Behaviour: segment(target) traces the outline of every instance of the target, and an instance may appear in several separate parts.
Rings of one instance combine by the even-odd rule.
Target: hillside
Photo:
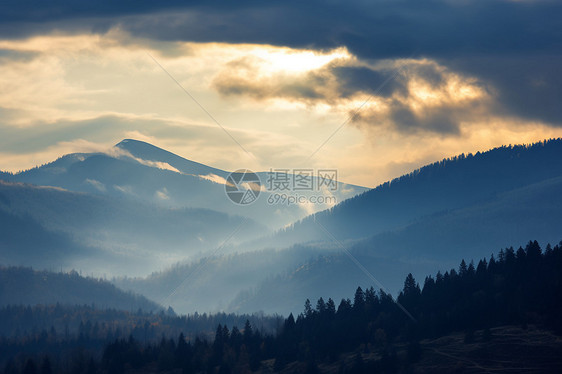
[[[15,174],[5,174],[0,176],[6,180],[44,186],[53,186],[76,192],[81,192],[152,204],[166,208],[196,208],[212,210],[232,215],[240,215],[261,223],[271,229],[277,229],[304,217],[312,210],[317,211],[327,208],[330,204],[313,204],[302,207],[297,204],[268,204],[269,191],[262,191],[262,195],[254,204],[243,206],[235,205],[226,197],[224,184],[229,172],[204,165],[184,158],[145,142],[129,139],[125,139],[104,153],[80,153],[66,155],[51,163]],[[366,188],[339,182],[337,190],[332,192],[338,203],[366,190]],[[267,185],[267,173],[258,173],[263,187]],[[316,191],[299,191],[299,195],[313,195]],[[260,234],[268,232],[261,229]],[[294,178],[291,173],[288,178]]]
[[[133,338],[113,340],[106,345],[101,359],[93,362],[101,371],[122,372],[131,366],[137,372],[207,371],[218,372],[302,373],[335,372],[351,373],[484,372],[491,371],[556,373],[562,370],[561,341],[562,325],[559,316],[562,311],[562,247],[547,245],[543,252],[538,242],[530,241],[525,248],[502,250],[497,254],[473,263],[462,260],[457,268],[426,277],[422,287],[410,273],[405,278],[403,289],[396,299],[382,290],[357,287],[355,293],[337,302],[327,294],[312,303],[308,298],[304,303],[304,310],[295,318],[291,313],[279,326],[275,335],[265,334],[247,321],[243,328],[218,324],[212,343],[204,339],[187,340],[182,333],[175,339],[164,339],[159,343],[143,343]]]
[[[256,236],[267,229],[251,220],[205,209],[174,209],[156,206],[152,204],[86,193],[79,193],[51,187],[44,187],[0,181],[0,218],[3,223],[0,227],[0,261],[5,264],[33,266],[37,268],[60,267],[82,269],[88,273],[124,275],[147,274],[161,267],[170,265],[178,261],[198,257],[202,251],[214,249],[231,236],[230,245]]]
[[[463,208],[495,198],[499,194],[562,176],[562,139],[554,139],[529,145],[504,146],[480,153],[458,156],[428,165],[345,201],[328,210],[314,214],[278,233],[271,242],[283,246],[298,242],[313,240],[327,240],[324,233],[316,227],[318,222],[340,240],[366,238],[384,232],[398,229],[432,214]]]
[[[402,285],[403,277],[410,272],[419,277],[445,267],[453,267],[459,256],[477,258],[489,255],[489,247],[501,248],[513,243],[524,245],[532,237],[544,243],[558,243],[562,237],[562,177],[557,177],[502,193],[464,208],[453,209],[426,216],[399,229],[378,234],[365,239],[298,245],[289,249],[255,251],[240,257],[223,257],[209,259],[204,271],[191,274],[196,265],[178,267],[154,277],[132,280],[118,285],[150,296],[158,294],[159,290],[177,289],[169,303],[178,311],[195,311],[191,296],[201,301],[200,305],[212,306],[219,310],[250,312],[258,310],[286,314],[299,310],[303,299],[309,297],[318,297],[329,292],[337,298],[343,297],[349,288],[365,282],[376,287],[384,287],[389,293],[396,294]],[[376,278],[376,283],[362,272],[344,252],[344,247]],[[332,239],[315,224],[315,232],[324,235],[327,241]],[[183,278],[189,277],[189,281],[177,288]],[[199,288],[207,291],[201,294],[195,291]]]
[[[87,258],[91,255],[90,249],[75,243],[66,235],[49,231],[30,216],[20,216],[0,208],[0,263],[5,264],[19,264],[36,265],[49,268],[64,266],[68,266],[75,258],[76,253]],[[4,195],[0,195],[0,200],[3,196]]]
[[[67,273],[57,273],[46,271],[37,271],[30,268],[18,267],[0,267],[0,307],[11,305],[52,305],[58,303],[62,305],[93,305],[97,308],[104,309],[108,308],[129,311],[135,311],[141,309],[147,312],[162,310],[162,307],[142,296],[128,292],[123,291],[106,281],[92,278],[82,277],[75,271]]]
[[[558,243],[562,237],[562,176],[497,195],[493,198],[465,208],[448,211],[426,217],[401,229],[379,234],[365,240],[343,242],[343,246],[371,273],[380,284],[374,282],[356,266],[336,243],[336,254],[329,254],[305,261],[291,272],[264,281],[251,292],[242,292],[230,306],[244,311],[262,307],[266,311],[278,310],[287,313],[294,310],[305,295],[316,297],[331,291],[337,297],[342,297],[346,289],[355,284],[366,282],[376,287],[383,287],[393,295],[401,288],[403,276],[410,272],[419,277],[445,267],[453,266],[459,256],[475,259],[489,255],[490,246],[501,248],[513,243],[524,245],[531,238],[536,238],[545,243]]]
[[[275,274],[283,274],[301,266],[302,262],[310,258],[314,258],[326,250],[302,246],[296,246],[282,251],[267,250],[226,255],[222,254],[206,257],[194,262],[178,264],[163,271],[155,272],[145,277],[117,277],[111,281],[120,288],[142,294],[165,305],[170,305],[179,313],[209,312],[243,312],[232,305],[232,300],[235,295],[248,292],[256,287],[265,280],[274,278]],[[263,300],[264,304],[256,307],[252,310],[245,308],[250,313],[261,311],[267,311],[273,313],[285,313],[288,308],[281,308],[277,311],[273,310],[270,303]],[[294,299],[299,298],[299,293],[278,301],[289,306]],[[279,289],[284,288],[279,285]],[[300,298],[298,302],[300,307]]]

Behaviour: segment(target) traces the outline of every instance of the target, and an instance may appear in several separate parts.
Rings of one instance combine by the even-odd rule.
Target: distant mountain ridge
[[[462,257],[469,262],[489,255],[489,244],[502,249],[512,244],[524,246],[533,237],[540,238],[543,243],[559,244],[562,237],[562,176],[500,194],[496,198],[463,208],[439,213],[417,221],[403,228],[378,234],[366,239],[343,242],[345,247],[370,273],[380,283],[375,283],[353,263],[341,249],[338,254],[333,252],[311,258],[303,258],[300,265],[294,267],[293,271],[281,274],[274,278],[265,279],[256,286],[242,292],[233,299],[230,307],[234,310],[246,311],[261,308],[268,312],[274,311],[288,313],[301,307],[298,297],[321,297],[321,289],[338,298],[344,296],[345,290],[354,284],[369,284],[376,288],[382,287],[395,295],[402,285],[403,279],[409,272],[421,280],[424,274],[442,269],[449,269],[456,266],[456,258]]]
[[[310,213],[310,209],[316,211],[327,208],[328,204],[307,204],[306,206],[281,204],[274,205],[267,203],[268,192],[263,190],[260,197],[253,205],[241,206],[232,203],[226,196],[224,183],[229,172],[191,161],[145,142],[131,139],[125,139],[104,153],[78,153],[66,155],[51,163],[15,174],[5,174],[0,176],[8,181],[60,187],[72,191],[103,195],[146,202],[164,207],[179,208],[201,208],[250,218],[272,229],[277,229],[304,217]],[[340,202],[368,189],[362,187],[338,182],[338,189],[330,193]],[[257,173],[262,181],[262,185],[266,185],[267,173]],[[316,191],[299,191],[299,195],[313,195]]]
[[[62,305],[93,305],[101,309],[115,309],[135,312],[139,309],[148,312],[159,312],[162,307],[140,295],[123,291],[108,282],[103,280],[83,277],[75,271],[64,273],[57,273],[46,271],[37,271],[30,268],[18,267],[6,267],[0,266],[0,307],[10,305],[53,305],[58,303]]]
[[[59,188],[0,181],[0,264],[33,266],[37,268],[81,268],[88,272],[115,274],[147,274],[163,266],[168,266],[177,261],[196,258],[206,251],[213,250],[229,237],[232,244],[254,237],[265,231],[265,227],[251,220],[206,209],[171,209],[131,200],[70,191]],[[234,234],[234,229],[244,223]]]
[[[523,245],[533,238],[543,243],[557,244],[562,237],[562,140],[556,139],[525,146],[502,147],[470,156],[461,156],[433,164],[350,199],[330,210],[315,214],[272,236],[242,246],[257,249],[251,254],[257,258],[247,262],[248,266],[237,272],[239,259],[227,257],[209,259],[213,269],[230,269],[215,278],[212,273],[190,278],[190,282],[179,287],[170,305],[186,312],[190,306],[182,302],[195,292],[191,285],[200,284],[206,277],[211,284],[223,275],[230,279],[245,278],[238,285],[246,287],[233,297],[216,292],[216,300],[208,300],[210,307],[245,312],[259,310],[286,313],[300,310],[303,299],[329,294],[337,298],[344,296],[345,290],[358,284],[368,284],[378,288],[382,284],[392,294],[401,288],[404,277],[410,272],[417,277],[456,265],[459,257],[469,260],[489,256],[488,248],[501,248],[514,242]],[[164,289],[179,286],[181,281],[161,282],[173,278],[171,273],[165,272],[156,278],[152,277],[123,286],[142,293],[145,287],[153,293],[160,287]],[[349,251],[380,283],[376,284],[349,259],[342,247]],[[258,257],[276,258],[276,263],[283,264],[277,271]],[[182,279],[176,267],[173,272],[176,278]],[[229,283],[231,295],[237,283]],[[260,252],[260,248],[277,248]],[[416,207],[416,199],[421,197],[420,204]],[[265,268],[269,274],[261,274]]]
[[[20,173],[1,173],[0,183],[0,263],[11,265],[29,265],[39,268],[51,267],[80,268],[98,274],[125,275],[134,276],[160,270],[178,261],[190,261],[210,253],[220,246],[224,252],[232,246],[270,233],[271,228],[286,224],[306,214],[302,207],[295,205],[269,205],[266,193],[252,206],[238,206],[229,200],[221,183],[228,176],[228,172],[188,160],[147,143],[126,138],[106,152],[68,154],[52,162]],[[365,188],[339,183],[340,191],[336,191],[338,199],[351,196]]]
[[[365,238],[387,231],[399,229],[425,216],[448,210],[466,207],[476,203],[494,198],[497,194],[529,185],[555,177],[562,176],[562,139],[558,138],[527,145],[505,146],[493,149],[485,152],[458,156],[430,164],[347,200],[327,210],[311,215],[285,229],[273,238],[285,246],[298,242],[326,239],[316,226],[318,222],[340,240]]]
[[[426,274],[448,267],[460,257],[468,259],[488,256],[487,250],[515,243],[523,245],[531,238],[546,243],[557,243],[562,236],[562,139],[554,139],[529,145],[501,147],[473,155],[462,155],[434,163],[343,202],[331,209],[314,214],[270,236],[268,230],[258,228],[255,238],[242,236],[236,247],[202,252],[195,262],[187,262],[142,279],[117,279],[116,284],[149,296],[170,295],[166,301],[179,312],[234,310],[244,312],[265,311],[286,313],[299,310],[303,299],[329,293],[337,297],[352,286],[373,282],[343,252],[342,247],[347,250],[391,292],[396,292],[407,273]],[[37,174],[53,176],[54,180],[74,180],[82,185],[87,178],[102,183],[113,194],[78,193],[82,195],[120,203],[121,209],[130,209],[135,217],[152,215],[139,212],[136,207],[156,206],[160,210],[162,205],[148,205],[142,201],[152,195],[162,181],[169,182],[167,191],[171,197],[175,180],[179,189],[187,183],[185,177],[196,178],[170,170],[200,166],[188,164],[181,165],[180,161],[156,148],[152,167],[133,150],[123,159],[104,154],[76,155],[59,165],[68,171],[61,173],[43,166]],[[15,200],[0,189],[0,206],[6,214],[13,214],[25,199]],[[222,185],[204,180],[209,183],[197,197],[225,195]],[[139,241],[150,242],[151,225],[131,226],[129,232],[139,232]],[[44,221],[36,211],[20,209],[18,217],[29,217],[43,225]],[[126,181],[147,187],[144,191],[126,190]],[[259,217],[267,212],[256,204],[254,213]],[[238,221],[234,220],[223,231],[234,230]],[[151,223],[167,222],[157,215]],[[164,253],[171,247],[155,245]],[[205,227],[212,219],[199,221]],[[119,191],[113,186],[121,186],[125,191]],[[58,193],[77,194],[67,190]],[[62,204],[71,210],[73,204]],[[188,233],[187,239],[197,239]],[[143,149],[143,144],[132,142]],[[57,179],[64,174],[68,179]],[[229,283],[221,288],[220,282]],[[209,232],[209,237],[219,240]],[[32,175],[23,173],[22,178]]]
[[[205,175],[214,174],[225,178],[228,172],[223,170],[212,167],[193,161],[184,158],[148,143],[132,139],[125,139],[115,145],[115,147],[126,151],[133,156],[145,160],[161,162],[166,163],[182,173],[197,175]]]

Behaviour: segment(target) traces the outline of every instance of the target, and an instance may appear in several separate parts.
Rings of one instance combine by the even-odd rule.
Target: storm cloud
[[[562,3],[558,1],[524,1],[492,0],[488,1],[404,0],[305,2],[294,1],[272,2],[246,1],[231,2],[135,1],[116,2],[105,0],[93,3],[74,0],[62,0],[51,2],[0,4],[0,37],[18,38],[51,32],[93,33],[102,35],[112,29],[118,29],[135,37],[144,39],[154,47],[154,41],[169,41],[252,43],[311,49],[321,51],[344,47],[362,63],[353,65],[345,64],[328,66],[300,77],[277,76],[267,81],[228,74],[217,76],[213,86],[223,95],[246,95],[257,99],[275,97],[315,104],[322,101],[331,105],[360,93],[373,95],[387,106],[385,115],[367,108],[354,119],[364,126],[376,126],[393,121],[393,128],[402,131],[427,131],[445,134],[459,134],[460,123],[480,118],[485,107],[489,115],[540,122],[555,127],[562,126],[562,111],[558,101],[562,93],[562,25],[560,21]],[[432,61],[450,73],[471,82],[485,93],[480,98],[459,103],[445,102],[415,111],[408,103],[412,93],[406,77],[401,75],[383,84],[394,71],[376,68],[377,61],[396,60]],[[418,68],[413,74],[434,88],[445,85],[442,74],[428,66],[425,72]]]
[[[473,78],[466,78],[432,61],[421,60],[388,61],[370,66],[363,64],[359,65],[354,61],[338,59],[318,69],[303,73],[291,74],[284,72],[276,74],[261,74],[259,64],[252,64],[252,60],[244,60],[226,64],[227,68],[215,78],[214,87],[224,96],[241,95],[248,96],[258,101],[265,101],[279,98],[312,106],[326,104],[338,111],[347,110],[352,123],[361,128],[385,128],[402,133],[437,133],[447,135],[460,135],[460,123],[480,120],[484,114],[500,114],[500,105],[488,91],[486,85]]]
[[[106,0],[87,2],[75,0],[46,2],[4,2],[0,5],[1,35],[5,37],[28,35],[47,29],[60,30],[80,28],[100,33],[114,26],[119,26],[135,34],[152,39],[208,42],[213,41],[235,43],[258,43],[322,49],[345,46],[353,53],[363,58],[394,58],[411,56],[415,54],[437,57],[466,56],[478,54],[502,54],[545,51],[554,51],[561,41],[559,16],[562,10],[562,4],[557,1],[512,1],[506,0],[472,1],[402,0],[307,2],[294,1],[272,2],[244,1],[233,2],[171,1],[129,1],[117,2]]]

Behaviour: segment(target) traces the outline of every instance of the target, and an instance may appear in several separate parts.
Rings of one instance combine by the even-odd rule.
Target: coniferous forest
[[[45,332],[23,334],[19,332],[2,338],[0,344],[2,352],[30,352],[4,356],[13,358],[3,363],[5,373],[49,373],[54,372],[77,373],[170,372],[196,373],[285,372],[313,373],[326,371],[348,373],[372,372],[391,373],[425,371],[436,353],[447,355],[434,346],[441,339],[448,339],[446,345],[452,346],[462,336],[461,355],[449,357],[456,365],[449,367],[442,361],[436,366],[430,366],[432,372],[449,372],[454,369],[466,372],[480,372],[488,365],[497,365],[494,355],[503,346],[520,351],[521,362],[539,368],[539,372],[559,372],[562,368],[562,345],[559,338],[562,333],[562,244],[541,248],[538,242],[530,241],[525,248],[505,248],[495,256],[475,262],[462,260],[458,268],[428,276],[421,286],[410,273],[406,278],[403,289],[396,299],[384,291],[358,287],[352,296],[337,303],[331,298],[305,301],[303,312],[297,316],[290,315],[268,330],[262,326],[273,326],[254,319],[254,325],[248,320],[242,325],[239,318],[231,321],[237,325],[217,324],[214,334],[187,334],[179,329],[158,330],[162,337],[154,335],[154,327],[163,322],[164,315],[144,326],[153,331],[149,339],[138,334],[140,330],[126,330],[128,335],[104,327],[105,334],[92,335],[92,325],[85,327],[82,321],[77,334]],[[4,308],[2,312],[3,318],[16,320],[34,312],[31,308]],[[548,338],[548,348],[540,351],[540,361],[533,356],[533,346]],[[57,346],[58,355],[50,356],[48,352],[29,347]],[[507,337],[514,336],[514,331],[521,335],[521,341],[507,344]],[[468,355],[462,353],[462,347],[474,350]],[[516,371],[508,362],[501,367]]]

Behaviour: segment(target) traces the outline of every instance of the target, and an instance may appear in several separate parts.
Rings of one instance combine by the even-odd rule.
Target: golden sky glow
[[[550,127],[536,121],[527,121],[494,112],[494,87],[485,88],[473,77],[460,75],[426,59],[409,61],[406,69],[395,77],[407,88],[384,97],[373,97],[361,110],[359,119],[345,126],[309,161],[308,156],[338,128],[369,97],[369,93],[361,90],[341,96],[341,87],[330,69],[364,66],[376,69],[384,64],[391,68],[404,61],[361,62],[344,47],[326,51],[301,50],[267,45],[211,43],[162,43],[157,46],[114,29],[105,35],[42,36],[18,41],[0,40],[0,49],[20,53],[20,57],[0,59],[0,136],[0,170],[16,171],[51,161],[65,153],[105,149],[125,138],[145,140],[190,159],[227,170],[246,168],[258,171],[276,167],[327,167],[339,169],[339,178],[347,182],[371,187],[427,163],[460,153],[481,151],[504,144],[534,142],[545,138],[562,136],[562,130]],[[410,109],[420,123],[440,111],[446,111],[461,124],[456,133],[447,134],[413,129],[410,134],[396,125],[392,112],[397,106]],[[253,156],[248,156],[153,62],[149,53],[192,94]],[[437,84],[417,73],[419,67],[430,67],[441,75]]]

